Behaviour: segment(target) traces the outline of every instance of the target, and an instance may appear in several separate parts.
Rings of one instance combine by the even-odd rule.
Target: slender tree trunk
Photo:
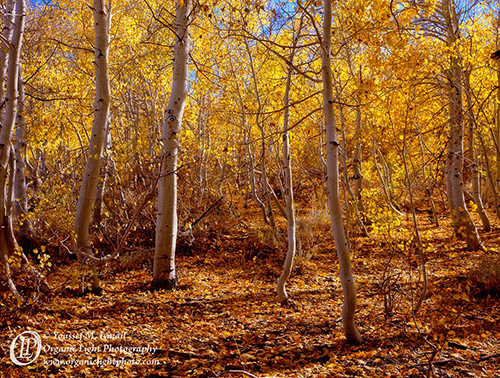
[[[290,93],[293,69],[290,65],[288,69],[284,98],[283,144],[283,164],[285,175],[286,214],[288,233],[288,247],[283,271],[278,280],[277,286],[278,300],[282,305],[288,303],[288,298],[285,286],[286,282],[290,276],[296,251],[296,226],[294,208],[293,185],[289,135],[290,103]],[[291,66],[293,63],[295,51],[302,27],[302,18],[297,33],[293,38],[292,50],[289,59]]]
[[[249,176],[251,195],[254,200],[257,204],[261,210],[263,219],[266,224],[270,222],[267,216],[266,206],[265,205],[258,196],[256,184],[254,164],[254,154],[252,150],[253,141],[251,143],[251,130],[250,126],[247,126],[246,117],[246,113],[242,95],[239,83],[238,83],[236,74],[234,70],[233,62],[230,54],[229,59],[230,64],[231,72],[235,80],[239,106],[240,106],[241,116],[241,120],[244,137],[243,138],[243,143],[246,147],[248,157],[249,161],[248,163],[249,167]]]
[[[265,203],[265,208],[267,209],[266,218],[269,220],[269,224],[275,237],[277,231],[271,204],[271,194],[269,190],[269,186],[267,177],[266,158],[266,144],[265,129],[263,124],[260,119],[262,108],[262,102],[261,102],[259,90],[257,82],[257,76],[253,62],[253,60],[247,38],[245,38],[244,42],[249,59],[253,82],[254,89],[258,107],[255,116],[255,123],[260,132],[261,140],[261,177]]]
[[[7,0],[5,4],[5,12],[3,16],[3,31],[2,33],[4,41],[10,41],[11,39],[14,27],[14,14],[15,0]],[[5,98],[5,94],[4,83],[7,76],[8,60],[9,48],[1,48],[6,46],[2,46],[0,49],[0,104],[4,104]],[[4,42],[0,42],[1,44],[6,43]]]
[[[95,225],[99,226],[102,221],[102,217],[104,201],[104,195],[108,178],[109,168],[109,155],[107,151],[111,148],[110,122],[108,120],[106,127],[105,142],[103,150],[101,167],[102,173],[101,177],[98,182],[95,194],[93,214],[93,220]]]
[[[28,214],[28,200],[26,182],[26,143],[24,137],[26,130],[26,122],[24,114],[25,110],[25,103],[24,86],[22,76],[21,67],[20,69],[18,83],[19,92],[17,116],[17,125],[15,133],[15,172],[14,181],[15,213],[19,220],[20,224],[20,232],[23,237],[29,237],[32,232],[32,226],[31,221],[27,218]]]
[[[355,149],[353,155],[353,169],[354,173],[353,177],[355,184],[354,193],[356,197],[358,210],[364,213],[367,212],[363,201],[362,194],[362,183],[363,177],[361,168],[362,164],[362,143],[356,141]]]
[[[453,204],[450,210],[455,217],[455,228],[457,233],[466,239],[467,249],[476,250],[482,247],[476,227],[467,209],[464,197],[463,168],[464,163],[463,144],[463,127],[462,76],[459,59],[457,56],[451,56],[451,67],[447,71],[449,86],[450,139],[448,145],[448,158],[447,177],[449,181],[447,185],[448,192],[448,196]],[[447,32],[447,45],[451,46],[456,42],[459,29],[458,20],[455,7],[453,0],[442,0],[442,10]]]
[[[405,214],[397,209],[393,203],[391,197],[388,186],[388,184],[384,178],[377,159],[377,153],[379,154],[381,159],[383,159],[383,156],[381,152],[376,148],[375,141],[373,141],[373,158],[378,177],[381,184],[385,196],[388,204],[392,211],[401,216],[404,216]]]
[[[7,83],[5,97],[5,117],[3,125],[0,132],[0,256],[4,271],[7,284],[12,294],[20,301],[21,297],[13,282],[8,259],[15,250],[16,243],[13,232],[12,225],[12,186],[8,188],[8,180],[12,175],[14,167],[12,156],[12,147],[11,142],[17,110],[18,96],[18,87],[20,67],[20,54],[24,30],[25,18],[25,5],[24,0],[16,0],[16,14],[14,24],[14,28],[9,46],[9,51],[7,75]],[[11,170],[9,174],[9,166]]]
[[[356,203],[357,209],[363,213],[366,213],[366,209],[363,201],[362,192],[362,185],[363,177],[361,168],[362,166],[362,143],[360,142],[362,131],[362,113],[361,102],[356,97],[356,118],[355,141],[355,146],[352,160],[353,168],[354,194],[356,199]],[[360,84],[361,86],[361,79]],[[350,61],[350,55],[349,58]]]
[[[110,104],[110,91],[108,71],[109,31],[111,19],[111,12],[110,5],[106,6],[104,0],[93,0],[93,8],[95,35],[95,71],[96,91],[94,107],[94,120],[90,139],[89,152],[78,201],[75,219],[76,247],[76,253],[79,261],[83,263],[87,256],[93,256],[89,232],[92,210],[102,162],[102,152],[105,144],[107,124],[109,120]],[[99,287],[97,268],[93,265],[92,289],[96,291]]]
[[[402,146],[400,148],[393,121],[391,121],[391,127],[395,145],[401,157],[404,166],[406,182],[407,182],[412,218],[415,230],[416,242],[416,248],[420,261],[422,276],[422,290],[421,294],[418,298],[417,302],[413,307],[413,315],[415,316],[419,310],[427,294],[428,286],[428,276],[425,262],[424,249],[420,233],[415,209],[415,205],[413,193],[412,184],[408,167],[407,156],[407,142],[406,138],[403,138]],[[408,134],[405,125],[404,135]],[[412,299],[412,305],[413,303],[413,297]]]
[[[362,170],[362,145],[361,141],[362,129],[362,105],[359,97],[355,95],[355,100],[356,104],[355,111],[356,116],[355,121],[355,128],[354,149],[352,161],[353,173],[352,179],[354,180],[354,193],[356,204],[356,209],[364,214],[366,211],[362,196],[362,183],[363,179]],[[344,34],[344,29],[341,28],[342,39],[345,46],[345,50],[347,59],[347,63],[352,77],[354,78],[357,76],[355,70],[351,53],[351,50]],[[362,82],[361,71],[360,67],[360,72],[358,85],[361,86]]]
[[[352,273],[348,245],[343,226],[342,210],[339,193],[338,150],[339,144],[337,138],[334,110],[333,77],[331,66],[331,50],[332,4],[331,0],[324,0],[324,8],[322,56],[323,102],[326,132],[327,164],[327,192],[330,216],[339,263],[339,267],[344,299],[342,314],[342,319],[344,330],[348,343],[357,344],[364,342],[355,325],[356,295],[354,277]]]
[[[173,78],[171,94],[163,122],[162,137],[163,144],[158,195],[158,212],[156,228],[156,236],[153,269],[153,287],[171,289],[176,287],[178,283],[175,266],[176,243],[178,231],[177,204],[177,163],[180,131],[187,93],[188,83],[189,32],[191,0],[178,0],[176,6],[176,25],[174,55]]]
[[[496,139],[500,141],[500,59],[497,64],[497,90],[496,109],[495,115],[496,121]],[[500,191],[500,154],[498,151],[496,154],[496,189]]]
[[[493,195],[494,207],[497,217],[500,221],[500,205],[499,201],[498,194],[494,180],[493,171],[492,173],[489,155],[485,144],[484,139],[479,131],[478,136],[482,148],[485,164],[486,172],[492,191]],[[495,140],[493,132],[492,135],[495,144],[497,147],[497,143]],[[499,154],[500,149],[497,149],[497,154]]]
[[[495,137],[498,142],[500,139],[500,59],[497,62],[496,72],[497,86],[495,108],[495,120],[496,124]],[[500,190],[500,151],[497,150],[496,155],[496,182],[495,189],[496,191]],[[496,23],[496,31],[495,29],[496,39],[495,44],[497,50],[500,49],[500,8],[498,11]]]
[[[487,232],[491,229],[489,218],[484,209],[484,208],[480,193],[480,179],[479,170],[474,151],[474,133],[476,121],[473,111],[473,107],[470,82],[471,71],[467,70],[464,74],[464,85],[468,108],[467,114],[468,122],[468,151],[467,157],[469,162],[472,166],[472,196],[477,208],[476,210],[480,217],[483,225],[483,230]]]
[[[359,207],[355,196],[351,188],[350,184],[347,160],[346,125],[343,105],[339,104],[342,139],[342,153],[341,157],[342,161],[345,192],[345,201],[348,207],[346,218],[347,227],[346,228],[347,238],[349,242],[349,227],[350,215],[349,208],[352,209],[355,219],[361,230],[362,235],[366,237],[369,235],[368,231],[363,221],[367,218],[366,214],[360,214]],[[338,88],[337,95],[340,99],[340,92]],[[340,81],[337,88],[341,87]]]

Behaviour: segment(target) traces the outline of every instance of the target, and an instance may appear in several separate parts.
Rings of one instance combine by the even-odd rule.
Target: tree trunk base
[[[178,288],[178,282],[177,277],[173,279],[153,279],[152,283],[151,284],[151,288],[154,290],[159,290],[163,289],[168,290],[173,290],[177,288]]]

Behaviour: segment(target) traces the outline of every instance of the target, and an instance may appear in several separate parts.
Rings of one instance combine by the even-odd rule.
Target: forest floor
[[[413,308],[422,290],[418,260],[414,242],[401,240],[396,233],[364,238],[351,234],[353,269],[356,276],[358,299],[357,323],[365,342],[359,346],[348,345],[342,331],[341,316],[342,295],[333,241],[327,218],[314,223],[310,215],[299,213],[299,230],[302,240],[292,276],[287,285],[291,304],[285,307],[277,303],[275,289],[285,255],[284,243],[274,247],[255,213],[249,222],[241,209],[241,216],[228,218],[224,226],[216,225],[196,233],[194,243],[178,254],[179,289],[174,291],[151,291],[150,250],[137,248],[134,255],[125,256],[102,272],[102,294],[79,293],[76,276],[77,264],[56,264],[47,276],[52,289],[44,293],[35,301],[14,310],[0,306],[0,377],[187,377],[452,377],[500,377],[500,323],[499,282],[495,281],[493,269],[499,262],[500,227],[496,224],[489,233],[482,233],[486,251],[472,252],[465,250],[462,242],[451,237],[452,231],[444,218],[440,228],[433,227],[425,216],[420,219],[425,241],[429,288],[421,309],[413,316]],[[24,330],[38,331],[43,345],[40,357],[28,367],[14,366],[9,357],[10,342]]]

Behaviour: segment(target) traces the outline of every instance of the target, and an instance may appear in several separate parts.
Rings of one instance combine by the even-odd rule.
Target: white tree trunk
[[[4,41],[10,41],[14,27],[14,12],[15,0],[7,0],[5,6],[3,17],[3,22],[4,24],[2,33]],[[9,49],[5,49],[3,45],[0,49],[0,104],[4,104],[5,96],[4,83],[7,75],[8,59]],[[3,40],[0,44],[4,44]]]
[[[8,76],[5,97],[5,117],[3,125],[0,132],[0,256],[8,286],[13,295],[20,299],[21,297],[16,288],[12,279],[8,259],[15,249],[15,241],[12,228],[12,198],[7,183],[9,176],[9,165],[11,170],[14,168],[11,155],[12,151],[11,140],[17,111],[18,91],[18,82],[20,62],[20,54],[25,21],[25,5],[24,0],[16,0],[16,13],[13,32],[9,47],[8,70],[7,72]]]
[[[500,140],[500,60],[497,65],[497,80],[496,84],[498,88],[497,90],[496,109],[495,113],[496,123],[496,137],[497,141]],[[500,189],[500,152],[497,151],[496,156],[496,185],[495,187],[497,190]]]
[[[102,160],[102,153],[106,137],[106,131],[110,109],[110,90],[108,70],[109,32],[111,17],[111,8],[106,5],[104,0],[93,0],[93,8],[95,35],[95,69],[96,91],[94,107],[94,120],[90,140],[89,151],[78,202],[75,220],[76,244],[76,253],[80,262],[84,261],[86,255],[92,256],[92,251],[90,243],[89,229],[94,201]],[[96,290],[99,286],[95,265],[92,283],[92,288]]]
[[[109,155],[107,151],[111,148],[111,142],[110,123],[108,120],[106,127],[106,131],[104,148],[102,156],[101,171],[102,169],[102,177],[98,180],[98,184],[96,190],[94,199],[93,220],[95,224],[99,225],[102,221],[102,217],[104,201],[104,195],[106,188],[109,170]]]
[[[332,5],[331,0],[324,0],[323,40],[322,63],[323,93],[323,105],[325,121],[327,149],[327,192],[330,216],[339,263],[339,267],[344,298],[342,313],[342,319],[344,330],[348,343],[357,344],[364,342],[355,325],[356,295],[354,278],[352,272],[348,245],[343,226],[342,210],[339,193],[338,150],[339,144],[337,140],[336,125],[334,111],[333,78],[333,73],[331,67],[331,47]]]
[[[484,209],[483,203],[481,198],[480,189],[480,179],[479,168],[475,157],[474,140],[474,134],[476,122],[475,116],[473,112],[473,106],[470,80],[471,70],[467,70],[464,74],[464,85],[468,108],[467,114],[469,131],[468,134],[468,153],[467,157],[472,167],[472,175],[471,179],[472,183],[472,195],[477,208],[476,210],[480,217],[483,225],[483,230],[488,233],[491,229],[490,220]]]
[[[500,59],[496,66],[496,83],[497,87],[496,96],[496,102],[494,103],[494,107],[496,128],[494,137],[495,137],[497,141],[500,141]],[[499,8],[495,25],[496,25],[495,32],[495,46],[497,50],[500,49],[500,8]],[[496,152],[496,181],[495,190],[500,189],[500,152],[498,149]],[[495,210],[498,211],[498,209]]]
[[[261,138],[261,178],[263,190],[264,201],[262,209],[264,213],[264,220],[268,220],[270,226],[273,232],[273,235],[276,236],[276,226],[270,200],[271,198],[267,176],[266,159],[266,138],[264,125],[260,119],[261,113],[263,109],[257,80],[257,76],[247,37],[244,41],[247,53],[249,58],[250,68],[252,75],[252,79],[257,105],[257,109],[255,115],[255,123],[260,132]]]
[[[286,214],[288,233],[288,247],[283,271],[278,280],[277,287],[278,301],[282,304],[288,303],[288,298],[285,286],[286,282],[290,276],[296,251],[296,226],[294,209],[293,185],[289,133],[290,103],[290,93],[293,69],[292,66],[296,47],[301,30],[302,24],[302,19],[297,34],[294,38],[293,42],[292,51],[290,55],[290,65],[288,69],[287,79],[284,97],[284,112],[283,135],[283,160],[285,177]]]
[[[32,233],[32,226],[31,221],[27,218],[28,214],[28,201],[26,183],[26,143],[24,137],[26,130],[26,122],[24,114],[25,110],[25,103],[24,86],[22,76],[22,72],[20,67],[18,83],[18,90],[19,94],[17,116],[17,124],[15,134],[15,172],[14,181],[15,213],[21,223],[20,228],[22,236],[27,237]]]
[[[447,74],[449,83],[449,92],[450,140],[448,146],[447,173],[448,181],[447,186],[449,199],[452,204],[450,211],[455,222],[455,230],[466,239],[467,249],[476,250],[482,247],[476,227],[467,209],[464,197],[463,182],[463,167],[464,163],[463,146],[463,134],[464,128],[462,92],[462,73],[458,56],[451,56],[451,67],[447,70]],[[455,7],[453,0],[442,0],[442,11],[447,33],[447,45],[452,46],[457,41],[459,30],[458,20]]]
[[[164,116],[162,134],[163,143],[158,196],[158,210],[153,271],[153,287],[170,289],[177,286],[177,278],[175,264],[176,241],[178,230],[177,205],[177,157],[182,120],[187,93],[188,83],[189,32],[191,0],[178,0],[176,7],[176,25],[173,74],[172,88],[167,109]]]

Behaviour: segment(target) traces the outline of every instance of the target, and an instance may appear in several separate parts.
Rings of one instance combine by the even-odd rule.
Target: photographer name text
[[[46,337],[51,337],[57,340],[77,340],[81,341],[86,340],[102,340],[106,341],[119,340],[125,340],[127,332],[112,333],[103,331],[95,332],[97,331],[83,331],[75,333],[62,333],[53,331],[55,332],[47,332],[43,335]]]

